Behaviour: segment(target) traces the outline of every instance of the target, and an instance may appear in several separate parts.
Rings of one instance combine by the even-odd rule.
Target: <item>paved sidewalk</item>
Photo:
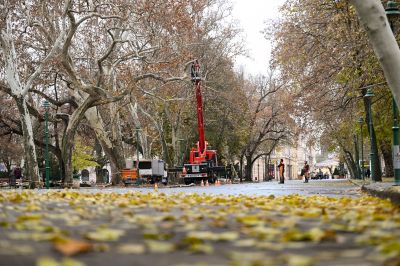
[[[400,251],[398,243],[400,236],[400,210],[387,201],[363,195],[352,197],[345,196],[329,197],[322,195],[295,194],[275,196],[269,192],[264,195],[237,195],[187,192],[167,193],[168,188],[143,192],[135,191],[117,193],[116,189],[105,193],[97,190],[4,190],[0,191],[0,265],[29,266],[76,266],[161,265],[180,266],[184,265],[233,266],[377,266],[399,265]],[[332,191],[343,186],[341,182],[316,182],[312,184],[302,184],[298,182],[289,182],[277,192],[285,188],[291,191],[301,191],[297,187],[304,186],[308,191],[328,184]],[[221,191],[234,188],[227,185]],[[253,187],[244,186],[242,191]],[[279,187],[272,183],[271,188]]]
[[[400,186],[393,186],[396,184],[393,182],[376,182],[367,184],[361,186],[361,190],[373,196],[374,196],[385,199],[389,199],[395,204],[400,205]]]
[[[394,182],[393,178],[383,178],[383,182],[373,182],[370,180],[359,180],[349,179],[349,183],[350,182],[357,186],[361,188],[361,191],[370,195],[384,199],[390,199],[394,204],[399,205],[400,205],[400,186],[395,186],[395,182]]]

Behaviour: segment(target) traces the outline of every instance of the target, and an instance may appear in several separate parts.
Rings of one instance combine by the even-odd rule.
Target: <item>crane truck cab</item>
[[[194,159],[190,163],[184,164],[183,171],[180,178],[183,178],[185,184],[195,183],[204,180],[202,181],[208,180],[209,183],[214,183],[216,178],[215,174],[214,169],[217,165],[217,156],[215,150],[207,150],[206,155],[204,161],[195,161],[194,158],[199,158],[196,156],[197,152],[191,151],[191,157]]]

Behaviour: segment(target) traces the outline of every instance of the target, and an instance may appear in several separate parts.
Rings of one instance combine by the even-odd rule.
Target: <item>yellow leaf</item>
[[[145,241],[145,242],[151,252],[156,253],[166,253],[171,252],[175,249],[175,245],[171,243],[159,241],[149,240]]]
[[[17,223],[20,222],[30,221],[34,220],[38,220],[42,219],[42,215],[38,214],[29,214],[31,215],[27,214],[29,215],[22,215],[17,217],[16,221]]]
[[[123,230],[115,229],[102,228],[98,228],[96,231],[87,233],[86,236],[87,238],[91,240],[102,241],[115,241],[119,239],[125,233]]]
[[[189,251],[195,253],[212,254],[214,251],[214,249],[212,245],[204,244],[194,244],[190,246],[189,247]]]
[[[85,264],[84,263],[77,260],[75,260],[71,258],[64,258],[61,262],[61,266],[85,266]]]
[[[136,244],[132,243],[130,244],[122,244],[117,247],[117,252],[121,253],[130,254],[141,254],[145,252],[145,246],[141,244]]]
[[[36,266],[60,266],[60,265],[55,259],[48,257],[40,257],[36,262]]]
[[[233,241],[239,238],[239,234],[236,232],[231,231],[229,232],[225,232],[217,234],[215,234],[215,240],[220,241]]]
[[[313,265],[313,261],[312,257],[303,256],[297,255],[289,255],[288,260],[288,266],[311,266]]]
[[[240,239],[236,241],[233,244],[234,246],[239,247],[254,247],[256,244],[257,243],[255,239]]]

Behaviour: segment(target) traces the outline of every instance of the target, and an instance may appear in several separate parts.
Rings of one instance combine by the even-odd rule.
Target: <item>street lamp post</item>
[[[365,175],[364,166],[364,161],[363,144],[363,128],[364,120],[361,116],[358,121],[359,125],[360,123],[361,137],[361,174],[363,181],[364,179],[364,173]]]
[[[375,166],[375,157],[377,154],[375,149],[375,145],[373,145],[375,141],[374,137],[375,137],[372,131],[373,131],[372,109],[371,107],[372,105],[372,97],[374,97],[375,96],[371,89],[368,89],[367,93],[363,96],[368,99],[368,103],[369,121],[370,141],[370,147],[371,145],[370,152],[370,158],[371,162],[370,164],[371,180],[375,180],[375,172],[374,174]]]
[[[43,103],[43,106],[45,110],[45,180],[46,188],[49,189],[49,177],[50,173],[49,158],[48,141],[49,143],[48,132],[48,112],[50,105],[48,101],[46,99]]]
[[[400,157],[399,142],[399,138],[398,133],[399,135],[398,116],[398,109],[394,98],[392,95],[393,124],[392,128],[393,132],[393,150],[392,148],[393,156],[394,179],[396,185],[400,185]],[[385,10],[385,12],[389,21],[391,29],[394,35],[396,33],[394,25],[394,20],[400,16],[400,11],[395,1],[388,1]]]
[[[139,178],[139,131],[142,129],[138,126],[136,126],[136,139],[137,143],[136,147],[137,155],[137,164],[136,162],[137,170],[137,178]]]

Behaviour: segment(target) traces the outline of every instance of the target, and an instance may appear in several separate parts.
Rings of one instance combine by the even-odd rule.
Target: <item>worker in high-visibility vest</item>
[[[280,164],[278,166],[279,172],[280,182],[278,183],[283,184],[284,182],[284,176],[285,166],[282,158],[280,161]]]

